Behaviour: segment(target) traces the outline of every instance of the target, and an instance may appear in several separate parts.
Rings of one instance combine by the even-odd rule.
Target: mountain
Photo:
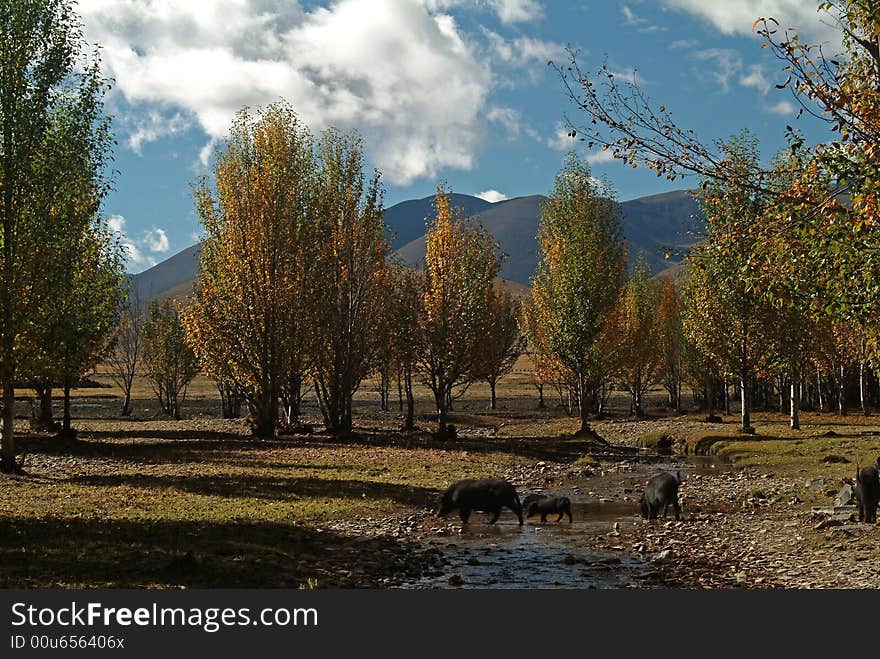
[[[652,271],[656,273],[681,260],[680,255],[665,259],[666,252],[679,253],[695,242],[694,230],[699,227],[697,203],[688,191],[676,191],[622,202],[623,232],[629,244],[630,259],[634,260],[640,253],[644,255]],[[536,195],[498,202],[473,218],[493,235],[506,257],[502,265],[501,277],[527,286],[538,262],[538,245],[536,239],[541,204],[547,197]],[[395,252],[405,263],[417,267],[421,266],[425,251],[425,236],[421,235]]]
[[[396,250],[401,247],[424,235],[426,228],[426,218],[434,216],[434,196],[401,202],[385,210],[385,221],[392,233],[392,250]],[[454,193],[450,195],[452,207],[462,208],[466,216],[474,216],[492,207],[492,203],[479,198],[463,194]]]
[[[628,241],[631,260],[642,252],[654,273],[673,268],[682,260],[680,256],[664,259],[665,252],[679,253],[697,241],[694,231],[700,227],[698,207],[690,192],[682,190],[635,199],[621,203],[624,234]],[[506,256],[501,272],[503,278],[527,287],[537,264],[538,248],[536,239],[541,204],[546,198],[539,195],[521,197],[493,203],[469,195],[452,194],[452,203],[490,232]],[[201,244],[196,244],[143,272],[130,277],[142,299],[187,296],[197,275]],[[386,209],[385,218],[393,237],[392,250],[403,262],[416,267],[421,265],[425,250],[425,218],[433,214],[433,196],[422,199],[405,201]]]

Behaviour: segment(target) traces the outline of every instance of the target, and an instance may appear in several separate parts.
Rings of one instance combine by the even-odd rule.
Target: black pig
[[[873,466],[866,467],[860,470],[857,465],[855,493],[859,509],[858,516],[859,522],[876,523],[878,503],[880,503],[880,472],[877,467]],[[878,458],[878,466],[880,466],[880,458]]]
[[[528,518],[540,513],[541,522],[546,523],[547,515],[554,514],[558,514],[557,522],[561,521],[564,515],[567,515],[571,524],[573,522],[571,510],[571,501],[566,497],[557,497],[549,498],[545,497],[529,503],[526,516]]]
[[[663,472],[650,479],[640,501],[640,511],[643,518],[650,519],[656,519],[661,509],[665,518],[670,503],[674,508],[676,521],[680,519],[680,507],[678,499],[678,491],[681,481],[679,471],[674,474],[667,472]]]
[[[475,510],[491,513],[494,517],[487,523],[494,524],[497,520],[503,507],[507,507],[517,515],[520,525],[523,525],[522,508],[519,498],[513,485],[505,480],[497,479],[465,479],[457,482],[450,486],[441,497],[438,512],[438,516],[444,516],[453,510],[458,509],[463,523],[468,523],[470,513]]]

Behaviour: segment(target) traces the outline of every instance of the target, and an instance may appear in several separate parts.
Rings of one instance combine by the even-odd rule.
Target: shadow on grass
[[[111,458],[151,464],[212,460],[211,456],[222,456],[229,452],[280,450],[299,447],[305,448],[330,449],[346,446],[355,447],[386,447],[402,449],[426,449],[484,454],[496,453],[513,455],[532,460],[571,462],[588,453],[612,450],[628,452],[623,448],[610,449],[585,438],[569,436],[535,437],[465,437],[452,441],[436,440],[431,432],[361,431],[348,438],[336,438],[324,433],[284,436],[278,439],[264,440],[231,433],[204,431],[132,431],[117,432],[81,432],[79,441],[67,441],[47,436],[22,436],[19,440],[20,449],[30,454]],[[112,439],[130,439],[142,441],[102,441]],[[221,457],[220,462],[232,461],[236,459]]]
[[[204,587],[297,588],[311,578],[317,578],[319,586],[366,586],[390,574],[392,561],[383,557],[398,555],[407,549],[406,543],[387,538],[352,538],[303,526],[274,523],[104,520],[98,519],[33,518],[21,519],[0,518],[0,587]],[[363,570],[355,576],[346,574],[355,569]]]
[[[294,502],[304,498],[325,499],[329,498],[389,500],[411,507],[429,507],[435,503],[438,491],[426,488],[370,481],[314,478],[282,478],[247,476],[160,476],[137,474],[120,475],[94,475],[73,477],[60,482],[95,487],[117,487],[123,485],[132,487],[159,491],[169,489],[198,495]]]

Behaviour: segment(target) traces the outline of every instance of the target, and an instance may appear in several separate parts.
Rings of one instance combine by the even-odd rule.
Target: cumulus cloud
[[[729,49],[710,48],[693,52],[692,55],[697,60],[709,62],[714,68],[709,72],[709,76],[719,87],[725,93],[729,91],[730,87],[730,81],[741,71],[743,66],[742,59],[737,51]]]
[[[802,31],[807,39],[820,42],[827,42],[836,49],[840,44],[840,32],[833,27],[827,19],[823,21],[823,14],[817,12],[817,2],[813,0],[725,0],[721,2],[707,2],[703,0],[661,0],[666,7],[688,13],[705,19],[725,35],[751,35],[753,22],[760,17],[772,17],[778,20],[783,27],[795,27]]]
[[[490,122],[497,123],[503,127],[509,140],[514,141],[519,139],[524,135],[537,141],[541,141],[541,137],[539,133],[525,123],[521,113],[517,110],[513,108],[500,106],[493,106],[488,111],[486,117]]]
[[[577,143],[576,138],[572,138],[570,134],[570,130],[566,125],[561,122],[556,122],[554,129],[554,133],[546,141],[547,146],[558,151],[568,151],[574,148]]]
[[[190,127],[191,121],[178,112],[168,117],[157,111],[150,111],[134,119],[134,128],[130,133],[127,144],[134,152],[141,154],[143,145],[161,138],[175,135]]]
[[[508,196],[494,189],[490,189],[476,194],[475,196],[491,203],[495,203],[509,199]]]
[[[144,244],[149,251],[155,253],[163,253],[168,251],[170,246],[169,240],[165,231],[159,228],[155,228],[144,232],[143,241]]]
[[[169,251],[170,243],[165,231],[160,228],[154,228],[148,231],[144,231],[140,239],[134,240],[127,235],[126,228],[126,220],[122,215],[114,214],[107,219],[108,228],[118,235],[121,244],[131,267],[141,269],[155,265],[157,261],[154,256]]]
[[[495,11],[502,22],[508,24],[523,22],[533,21],[541,17],[543,13],[541,4],[535,0],[488,0],[489,4]]]
[[[587,162],[594,165],[599,164],[606,164],[614,161],[615,159],[613,153],[610,149],[601,149],[601,150],[587,154],[585,158]]]
[[[739,80],[740,85],[756,89],[761,93],[766,95],[770,90],[772,86],[768,78],[766,71],[762,65],[754,65],[749,67],[745,75],[741,76]]]
[[[509,25],[522,22],[530,22],[543,17],[543,8],[541,3],[536,0],[423,0],[425,6],[432,10],[443,10],[462,7],[488,9],[494,12],[502,23]]]
[[[771,113],[782,116],[790,116],[794,115],[797,109],[793,102],[786,100],[782,100],[774,104],[767,106],[766,110]]]
[[[219,0],[185,3],[174,0],[79,0],[88,40],[102,44],[106,72],[116,80],[115,90],[136,111],[174,110],[198,123],[213,141],[225,137],[233,115],[243,106],[261,106],[283,97],[291,102],[304,122],[316,131],[332,125],[345,129],[359,129],[366,137],[371,158],[392,182],[405,184],[418,177],[433,176],[443,167],[471,169],[482,132],[480,123],[493,78],[489,67],[452,17],[439,11],[440,3],[423,0],[340,0],[327,7],[306,8],[288,0]],[[538,15],[541,5],[529,0],[499,2],[489,2],[501,19],[511,23]],[[139,147],[160,130],[149,131],[150,121],[134,142]],[[210,149],[201,154],[206,163]]]

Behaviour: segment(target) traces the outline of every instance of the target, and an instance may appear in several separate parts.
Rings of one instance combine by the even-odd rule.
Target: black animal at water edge
[[[662,507],[665,518],[669,505],[673,506],[676,520],[680,520],[680,507],[678,497],[678,492],[681,481],[680,473],[663,472],[654,476],[648,482],[639,504],[641,515],[647,519],[657,519]]]
[[[475,510],[489,513],[493,515],[488,523],[493,524],[498,520],[502,508],[506,507],[515,513],[519,521],[519,525],[523,525],[522,506],[514,486],[507,481],[500,479],[467,479],[456,482],[447,489],[441,497],[437,514],[442,517],[457,509],[463,523],[468,523],[471,512]]]

